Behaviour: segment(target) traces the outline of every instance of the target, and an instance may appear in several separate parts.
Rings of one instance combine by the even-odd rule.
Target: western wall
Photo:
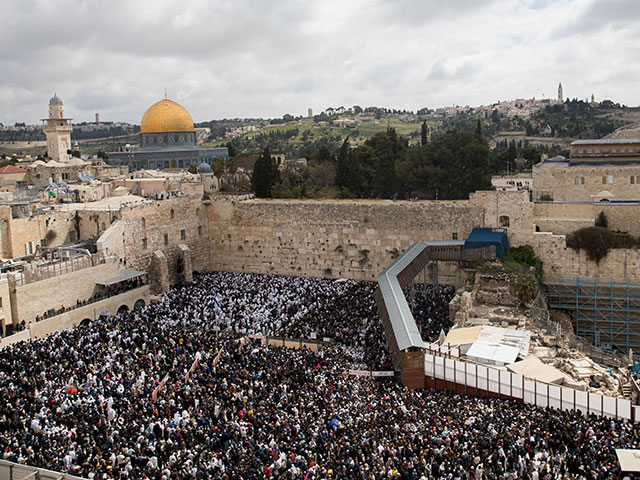
[[[320,201],[284,200],[238,200],[231,198],[217,197],[207,208],[210,232],[211,270],[219,270],[338,278],[342,277],[360,280],[372,280],[401,253],[413,243],[420,240],[438,240],[465,239],[474,227],[483,225],[483,209],[466,201],[443,202],[367,201],[341,200]]]

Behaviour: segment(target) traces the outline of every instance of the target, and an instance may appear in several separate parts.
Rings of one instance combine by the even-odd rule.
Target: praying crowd
[[[639,448],[639,429],[631,423],[494,399],[467,397],[439,391],[407,390],[394,378],[355,377],[347,372],[354,367],[384,368],[388,361],[384,339],[372,296],[374,285],[366,283],[250,274],[208,273],[195,276],[194,282],[173,288],[154,304],[32,341],[11,345],[0,351],[0,453],[4,459],[96,479],[506,479],[590,479],[623,478],[613,448]],[[334,340],[317,351],[268,346],[245,335],[250,333],[330,337]],[[429,307],[426,319],[443,324],[444,308]],[[428,304],[441,302],[434,288]]]

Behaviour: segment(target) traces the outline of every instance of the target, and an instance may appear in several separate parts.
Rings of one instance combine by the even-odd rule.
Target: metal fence
[[[552,408],[578,411],[619,419],[639,421],[639,407],[633,406],[630,400],[588,392],[526,378],[522,375],[492,367],[452,358],[435,351],[426,351],[424,356],[425,366],[424,371],[427,386],[473,395],[512,398],[542,408]]]
[[[30,284],[39,281],[44,280],[106,263],[107,257],[102,253],[98,253],[72,258],[64,261],[38,266],[28,269],[16,274],[16,285],[18,286]]]

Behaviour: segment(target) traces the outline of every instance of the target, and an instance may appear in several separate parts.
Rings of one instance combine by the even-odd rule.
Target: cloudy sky
[[[517,98],[555,98],[559,80],[567,97],[609,99],[632,106],[640,104],[638,82],[640,75],[640,11],[637,0],[317,0],[188,0],[2,0],[0,7],[0,119],[5,125],[20,121],[35,123],[47,114],[47,101],[55,91],[65,102],[65,113],[77,121],[92,121],[97,110],[103,120],[139,122],[145,110],[168,91],[169,97],[189,109],[195,121],[239,117],[279,117],[284,114],[305,115],[310,106],[316,113],[329,106],[373,105],[412,110],[450,105],[476,105]]]

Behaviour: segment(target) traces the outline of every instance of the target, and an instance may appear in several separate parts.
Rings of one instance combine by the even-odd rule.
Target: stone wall
[[[539,202],[534,204],[534,223],[540,227],[540,231],[561,234],[568,234],[580,228],[594,225],[596,219],[601,211],[605,212],[608,220],[609,229],[625,231],[637,236],[640,235],[640,223],[631,220],[640,217],[640,205],[631,203],[623,204],[603,202],[586,204],[581,203]]]
[[[211,270],[238,271],[337,278],[344,277],[371,281],[400,254],[414,242],[422,240],[438,240],[465,239],[474,227],[483,226],[483,209],[466,201],[452,202],[338,201],[237,200],[233,198],[217,197],[208,206],[212,261]],[[199,257],[192,252],[194,261]]]
[[[554,201],[600,201],[599,193],[606,191],[612,193],[610,200],[635,200],[640,199],[640,166],[626,166],[579,166],[543,168],[538,166],[533,168],[533,182],[536,198],[545,193],[550,194]],[[630,182],[633,176],[633,183]]]
[[[471,194],[469,203],[482,208],[484,213],[482,226],[496,228],[506,228],[507,235],[511,246],[518,246],[530,243],[534,228],[533,224],[534,212],[533,203],[529,201],[529,191],[478,191]]]
[[[535,233],[533,237],[533,246],[537,254],[544,263],[544,275],[548,278],[573,278],[577,277],[601,280],[605,282],[613,281],[617,283],[631,282],[636,283],[640,282],[640,249],[611,249],[605,258],[598,263],[588,259],[585,250],[576,251],[566,246],[566,237],[562,235],[556,235],[549,233]]]
[[[106,263],[29,284],[17,286],[15,296],[16,300],[17,318],[14,318],[14,324],[26,319],[27,323],[35,320],[36,316],[44,314],[48,310],[52,308],[58,309],[63,306],[75,306],[78,300],[84,300],[90,298],[95,291],[96,282],[110,279],[118,276],[118,263],[108,258]]]
[[[97,241],[98,250],[110,254],[115,253],[126,268],[147,271],[151,269],[152,258],[154,251],[161,251],[167,257],[169,284],[176,283],[176,269],[178,257],[182,255],[180,245],[184,245],[189,249],[192,267],[196,271],[208,270],[210,263],[211,240],[210,242],[206,207],[203,203],[200,195],[188,197],[180,197],[168,200],[156,201],[125,208],[121,212],[121,218],[109,227]]]
[[[19,218],[12,218],[11,207],[0,207],[0,230],[2,230],[0,250],[3,258],[13,258],[27,255],[27,243],[32,241],[34,250],[39,247],[44,239],[48,239],[47,246],[55,246],[78,240],[76,212],[62,211],[53,211],[46,214],[40,214]]]

